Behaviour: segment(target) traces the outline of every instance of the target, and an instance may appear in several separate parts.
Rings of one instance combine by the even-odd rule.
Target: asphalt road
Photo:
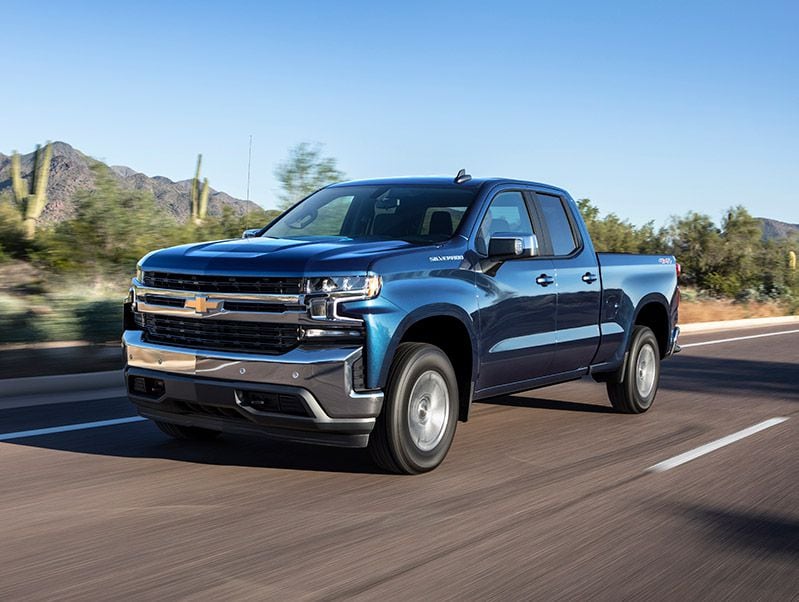
[[[146,421],[0,440],[0,599],[343,599],[681,599],[799,600],[799,332],[690,347],[664,364],[661,388],[653,410],[639,417],[612,413],[602,386],[586,380],[478,404],[470,421],[460,425],[446,463],[430,474],[410,477],[379,474],[362,451],[296,445],[231,435],[209,444],[183,444],[169,440]],[[0,410],[0,434],[132,416],[134,412],[124,399],[115,399]],[[789,419],[664,472],[646,471],[654,465],[777,416]],[[784,327],[682,337],[683,344],[788,330]]]

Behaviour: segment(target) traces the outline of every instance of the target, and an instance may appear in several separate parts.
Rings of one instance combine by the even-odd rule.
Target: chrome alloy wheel
[[[636,387],[639,394],[642,398],[647,398],[650,394],[655,386],[656,372],[656,364],[657,360],[655,351],[650,344],[644,344],[640,349],[637,359],[635,371]]]
[[[411,439],[416,447],[422,451],[431,451],[440,443],[444,436],[448,422],[450,408],[448,388],[444,379],[437,371],[429,370],[420,375],[412,389],[408,406],[408,426]]]

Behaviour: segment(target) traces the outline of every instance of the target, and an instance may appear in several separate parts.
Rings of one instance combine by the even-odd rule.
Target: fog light
[[[131,376],[129,379],[129,389],[131,393],[153,398],[160,398],[165,392],[165,384],[163,380],[148,377],[136,376]]]
[[[131,387],[132,391],[138,393],[143,394],[147,393],[146,385],[144,377],[135,377],[131,379]]]

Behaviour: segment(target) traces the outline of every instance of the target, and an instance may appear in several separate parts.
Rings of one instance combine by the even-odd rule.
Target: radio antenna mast
[[[249,201],[250,199],[250,183],[251,167],[252,145],[252,141],[253,137],[251,134],[249,137],[248,164],[247,175],[247,183],[246,200]]]
[[[251,134],[249,137],[248,161],[247,174],[246,197],[245,218],[245,226],[248,227],[249,225],[248,220],[249,212],[250,190],[251,167],[252,145],[252,141],[253,137]]]

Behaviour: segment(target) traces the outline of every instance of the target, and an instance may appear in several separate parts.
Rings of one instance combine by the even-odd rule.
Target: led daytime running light
[[[317,277],[307,279],[305,289],[307,294],[322,293],[334,296],[362,296],[369,299],[376,297],[380,291],[382,282],[379,276],[371,274],[364,276],[339,276]]]

